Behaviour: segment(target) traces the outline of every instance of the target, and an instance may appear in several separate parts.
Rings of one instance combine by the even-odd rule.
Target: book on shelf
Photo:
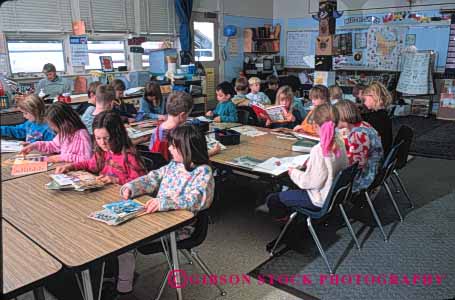
[[[45,172],[48,170],[48,166],[47,157],[42,155],[36,154],[31,154],[27,155],[17,155],[14,160],[11,170],[11,176],[18,176],[32,174],[41,172]]]
[[[139,202],[130,199],[128,200],[122,200],[103,205],[103,210],[97,211],[90,213],[88,217],[97,221],[105,223],[109,225],[117,225],[122,223],[135,217],[137,217],[145,213],[145,207]]]
[[[278,105],[270,106],[266,107],[258,104],[252,104],[252,108],[256,114],[258,118],[264,119],[265,120],[269,120],[272,122],[276,122],[285,121],[286,111],[284,106],[282,105]]]
[[[88,172],[84,171],[74,171],[63,174],[51,174],[52,181],[46,184],[46,188],[52,190],[70,190],[83,191],[95,189],[103,187],[106,184],[98,180],[96,176]]]

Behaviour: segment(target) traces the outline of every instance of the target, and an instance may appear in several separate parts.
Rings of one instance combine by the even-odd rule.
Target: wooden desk
[[[21,294],[39,285],[43,280],[59,271],[63,267],[60,263],[3,219],[2,221],[2,239],[3,277],[3,294],[8,298]]]
[[[12,163],[10,159],[15,157],[19,153],[1,153],[1,180],[2,182],[17,178],[19,178],[36,174],[36,173],[32,174],[28,174],[16,176],[11,175]],[[53,170],[59,165],[65,164],[63,163],[54,163],[50,166],[48,166],[48,170]],[[38,152],[32,152],[32,154],[36,153]]]
[[[101,190],[88,193],[84,193],[73,191],[53,191],[44,189],[44,185],[51,180],[47,173],[39,173],[30,177],[20,178],[2,183],[2,193],[3,217],[17,228],[26,234],[35,242],[55,257],[66,266],[76,271],[82,271],[84,285],[90,284],[89,271],[85,270],[91,262],[103,260],[109,255],[118,255],[166,234],[170,234],[174,250],[175,264],[178,270],[178,260],[176,256],[175,239],[175,229],[190,223],[193,217],[192,213],[188,211],[178,211],[162,212],[141,216],[118,226],[109,226],[105,224],[88,218],[88,214],[94,211],[102,209],[102,205],[120,199],[118,185],[111,185]],[[93,299],[91,287],[85,288],[85,293],[89,299]],[[143,197],[138,200],[146,201],[147,197]]]

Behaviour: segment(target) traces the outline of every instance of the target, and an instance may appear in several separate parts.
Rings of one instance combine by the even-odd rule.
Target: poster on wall
[[[403,93],[408,94],[420,95],[433,94],[434,92],[433,85],[431,59],[432,52],[428,51],[423,52],[405,52],[402,56],[402,68],[396,90]]]
[[[89,64],[88,47],[87,43],[88,39],[87,36],[70,36],[71,59],[72,66],[84,66]]]
[[[404,47],[406,28],[402,28],[395,26],[373,26],[369,28],[367,38],[367,62],[369,68],[377,70],[384,70],[397,71],[399,67],[398,64],[398,60],[401,52]]]
[[[311,32],[299,31],[287,31],[287,40],[286,47],[287,45],[286,58],[286,66],[298,66],[305,67],[309,68],[314,67],[314,52],[315,51],[311,52],[311,43],[314,43]],[[306,59],[310,56],[312,56],[312,59]]]

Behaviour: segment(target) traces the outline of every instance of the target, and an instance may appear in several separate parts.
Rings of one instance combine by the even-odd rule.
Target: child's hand
[[[145,205],[146,211],[147,213],[151,213],[155,212],[159,210],[159,204],[160,204],[158,199],[156,198],[151,198]]]
[[[167,119],[167,115],[158,115],[158,120],[161,121],[165,121]]]
[[[214,118],[213,121],[216,122],[221,122],[221,118],[222,117],[218,116]]]
[[[291,174],[295,169],[294,167],[293,167],[288,167],[288,171],[289,177]]]
[[[118,183],[118,178],[111,176],[105,175],[101,175],[97,177],[96,178],[96,179],[106,184],[110,184],[110,183],[114,184]]]
[[[213,115],[213,111],[207,111],[206,114],[207,117],[212,117]]]
[[[267,119],[265,125],[266,127],[270,127],[272,123],[270,119]]]
[[[221,151],[221,147],[219,143],[216,143],[211,150],[208,151],[209,158],[211,156],[213,156],[217,154]]]
[[[290,122],[294,122],[295,120],[295,116],[291,113],[293,112],[288,112],[285,117],[286,121]]]
[[[68,172],[72,170],[72,165],[70,164],[66,164],[62,166],[58,166],[55,171],[55,174],[59,174]]]
[[[51,155],[53,156],[49,156],[47,160],[48,162],[53,163],[57,163],[61,161],[60,156],[61,155]]]
[[[23,147],[28,146],[26,145],[30,145],[30,142],[24,142],[26,141],[18,143]]]
[[[300,125],[298,125],[294,127],[293,130],[294,131],[298,132],[302,130],[302,126]]]
[[[127,200],[131,198],[132,194],[131,190],[128,188],[124,188],[122,192],[122,195],[121,195],[124,200]]]
[[[26,146],[21,149],[20,154],[25,155],[29,154],[33,149],[33,144],[30,144]]]

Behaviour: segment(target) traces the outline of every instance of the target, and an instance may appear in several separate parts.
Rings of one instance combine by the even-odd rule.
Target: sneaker
[[[269,213],[269,209],[266,203],[265,203],[261,205],[257,207],[256,207],[255,211],[258,212],[264,213],[267,214]]]

